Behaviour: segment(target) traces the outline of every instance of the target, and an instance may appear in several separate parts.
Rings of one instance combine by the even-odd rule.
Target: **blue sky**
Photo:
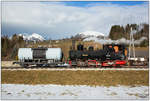
[[[63,3],[67,6],[83,7],[86,7],[90,5],[91,4],[101,4],[99,5],[104,4],[114,4],[123,6],[127,6],[140,5],[146,3],[148,3],[148,1],[63,1],[58,3]],[[51,2],[41,2],[47,4],[51,4]]]
[[[62,2],[66,4],[64,5],[70,6],[74,6],[83,7],[87,7],[87,5],[92,4],[98,3],[101,4],[101,3],[106,4],[115,4],[124,6],[129,5],[130,6],[142,4],[147,3],[149,2],[143,1],[74,1],[70,2],[71,1],[67,2]]]
[[[134,23],[140,24],[143,23],[148,23],[148,3],[150,2],[142,1],[84,1],[67,1],[65,2],[3,2],[2,5],[2,34],[4,35],[8,35],[10,36],[16,33],[16,34],[25,33],[29,34],[36,33],[41,35],[45,37],[46,38],[57,39],[61,38],[70,37],[78,33],[86,31],[95,31],[108,35],[111,27],[113,25],[124,25]]]

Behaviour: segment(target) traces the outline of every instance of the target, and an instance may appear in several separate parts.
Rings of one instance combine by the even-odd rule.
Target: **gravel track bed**
[[[114,67],[116,68],[113,67],[109,68],[111,67],[107,68],[102,67],[104,68],[96,68],[90,67],[92,68],[88,67],[89,68],[83,67],[78,67],[74,68],[66,67],[30,67],[26,68],[20,67],[2,67],[2,70],[48,70],[53,71],[58,70],[56,71],[69,70],[75,71],[78,70],[84,70],[82,71],[87,70],[149,70],[149,68],[145,66],[141,66],[137,67]]]

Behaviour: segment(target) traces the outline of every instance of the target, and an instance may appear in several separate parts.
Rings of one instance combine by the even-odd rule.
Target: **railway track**
[[[104,67],[26,67],[28,68],[20,67],[3,67],[0,69],[5,70],[149,70],[148,66],[125,66],[121,67],[106,67],[108,68]]]

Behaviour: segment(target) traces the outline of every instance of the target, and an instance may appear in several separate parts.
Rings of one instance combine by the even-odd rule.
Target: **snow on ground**
[[[108,87],[100,86],[92,87],[83,85],[81,86],[72,86],[66,85],[68,86],[56,85],[51,85],[53,84],[47,85],[32,85],[14,84],[2,84],[2,99],[86,99],[103,99],[107,100],[112,99],[125,99],[123,100],[131,99],[129,100],[136,99],[140,99],[140,100],[144,99],[148,99],[149,95],[148,94],[148,86],[117,86],[113,87],[113,86]]]
[[[99,32],[93,31],[84,31],[86,32],[82,32],[78,34],[81,35],[84,37],[91,36],[96,36],[94,37],[101,36],[106,36],[104,34]]]

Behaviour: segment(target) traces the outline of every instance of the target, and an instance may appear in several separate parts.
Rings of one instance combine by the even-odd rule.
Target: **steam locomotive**
[[[126,64],[127,52],[127,47],[126,49],[125,45],[117,44],[109,44],[103,45],[103,49],[95,50],[94,51],[94,47],[90,46],[89,46],[88,50],[84,48],[84,46],[80,44],[77,46],[77,50],[70,50],[69,53],[70,59],[69,64],[72,66],[90,66],[92,65],[97,67],[100,66],[122,66]]]
[[[69,61],[65,62],[63,62],[63,53],[61,49],[62,48],[41,48],[43,47],[37,48],[19,48],[18,55],[18,57],[19,61],[14,63],[19,64],[24,67],[27,67],[31,65],[42,66],[53,66],[51,67],[58,66],[77,66],[81,67],[85,66],[86,67],[93,66],[97,67],[102,66],[102,67],[111,66],[122,66],[126,64],[127,50],[125,46],[126,45],[116,44],[109,44],[103,45],[103,49],[95,50],[94,51],[94,47],[90,46],[89,47],[88,49],[84,48],[84,45],[79,44],[78,46],[77,44],[77,50],[74,48],[69,51]]]

